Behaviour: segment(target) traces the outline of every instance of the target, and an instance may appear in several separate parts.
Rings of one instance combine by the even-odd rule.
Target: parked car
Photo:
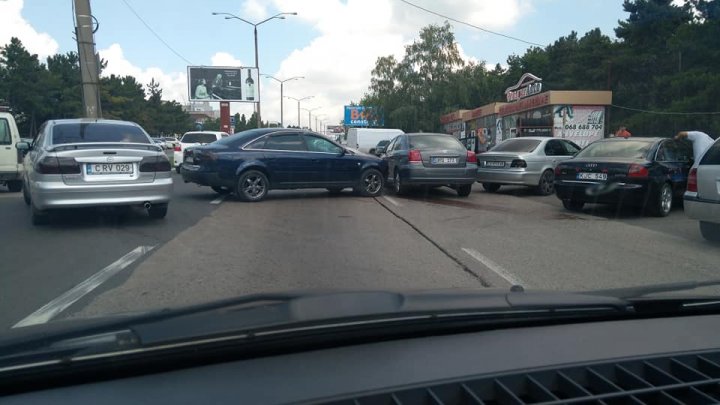
[[[175,148],[176,145],[180,143],[179,142],[176,137],[166,137],[162,138],[164,139],[166,147],[166,149],[170,150]]]
[[[226,133],[217,131],[192,131],[184,134],[178,143],[174,145],[173,160],[177,172],[180,173],[180,169],[183,159],[183,153],[187,148],[209,144],[230,135]]]
[[[574,157],[557,165],[555,171],[556,196],[561,199],[565,208],[569,210],[581,210],[585,203],[595,203],[639,206],[656,216],[665,216],[670,213],[674,200],[682,197],[685,192],[689,170],[692,163],[692,149],[688,142],[662,138],[611,138],[597,141],[584,148]]]
[[[156,137],[152,137],[153,143],[154,143],[163,149],[166,149],[166,144],[164,138]]]
[[[173,186],[170,163],[162,149],[153,144],[146,132],[136,123],[112,120],[63,119],[50,121],[41,126],[38,136],[32,146],[22,142],[18,144],[18,149],[28,151],[24,161],[25,174],[23,195],[26,204],[30,205],[33,225],[47,222],[48,211],[59,208],[101,206],[144,206],[151,218],[162,218],[166,216]]]
[[[486,191],[495,192],[503,185],[522,185],[532,187],[541,195],[549,195],[554,193],[554,167],[560,162],[570,158],[582,148],[567,140],[548,137],[523,137],[505,140],[499,144],[491,151],[483,153],[478,156],[478,174],[477,181],[481,183]]]
[[[379,156],[383,153],[384,153],[387,146],[390,142],[390,140],[382,140],[378,142],[376,146],[370,149],[368,153],[374,155]]]
[[[22,186],[23,167],[22,164],[22,152],[18,150],[16,146],[21,140],[13,115],[6,111],[4,111],[5,107],[1,107],[0,114],[0,184],[7,186],[9,192],[21,192]]]
[[[456,190],[459,196],[468,196],[476,179],[477,171],[476,156],[474,152],[466,150],[463,144],[450,135],[431,133],[411,133],[397,136],[389,144],[383,158],[388,164],[389,175],[396,193],[403,194],[413,186],[448,186]]]
[[[233,192],[243,201],[261,201],[271,189],[327,188],[333,194],[350,187],[357,193],[364,196],[378,196],[382,193],[387,170],[386,163],[380,158],[360,153],[344,147],[319,134],[303,130],[293,130],[278,128],[266,128],[244,131],[204,146],[194,147],[186,151],[181,171],[184,180],[211,187],[215,191],[222,194]]]
[[[690,218],[698,220],[702,236],[709,241],[720,242],[720,139],[718,139],[705,153],[699,161],[694,163],[690,171],[686,191],[684,197],[684,211]]]

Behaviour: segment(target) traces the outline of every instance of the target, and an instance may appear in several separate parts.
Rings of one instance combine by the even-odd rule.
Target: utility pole
[[[75,32],[78,49],[78,54],[81,74],[84,114],[86,118],[101,118],[102,114],[99,96],[99,61],[95,51],[93,23],[94,19],[92,16],[90,5],[90,0],[74,0],[76,28],[75,26]]]

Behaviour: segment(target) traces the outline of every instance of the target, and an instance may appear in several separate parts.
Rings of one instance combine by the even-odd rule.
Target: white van
[[[18,192],[22,190],[23,178],[24,171],[22,162],[23,154],[16,149],[16,144],[21,141],[15,121],[11,114],[0,109],[0,184],[4,184],[12,192]]]
[[[347,136],[347,146],[358,150],[365,153],[369,153],[370,149],[375,148],[379,141],[390,140],[396,136],[405,133],[399,129],[371,128],[349,128]]]

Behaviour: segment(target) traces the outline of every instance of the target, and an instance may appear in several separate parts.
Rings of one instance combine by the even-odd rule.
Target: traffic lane
[[[387,208],[416,227],[458,259],[495,285],[507,285],[511,283],[501,274],[510,275],[510,279],[531,288],[571,290],[593,289],[714,278],[719,249],[698,236],[687,237],[682,234],[658,231],[646,226],[637,226],[633,221],[610,219],[583,213],[572,213],[533,198],[524,198],[503,194],[487,193],[475,189],[469,198],[458,198],[452,190],[441,188],[425,192],[417,191],[406,197],[396,196],[391,197],[399,204],[384,204]],[[682,227],[695,226],[680,212],[672,212]],[[660,223],[671,218],[647,218]]]
[[[0,328],[9,327],[58,296],[139,246],[155,246],[163,244],[217,207],[209,203],[218,196],[208,189],[185,184],[177,177],[167,217],[163,220],[151,220],[144,209],[114,210],[81,209],[65,210],[55,213],[47,226],[33,227],[30,222],[30,210],[23,202],[21,193],[11,193],[0,192],[0,221],[3,225],[3,230],[0,234],[0,281],[0,302],[3,309],[0,313]]]
[[[324,190],[271,192],[266,200],[258,203],[225,202],[220,208],[153,252],[129,277],[123,284],[96,297],[76,311],[70,311],[69,315],[81,317],[186,305],[255,293],[303,289],[342,289],[346,290],[389,289],[426,289],[464,287],[483,287],[483,282],[454,261],[383,207],[373,198],[356,197],[347,191],[337,196],[330,195]]]

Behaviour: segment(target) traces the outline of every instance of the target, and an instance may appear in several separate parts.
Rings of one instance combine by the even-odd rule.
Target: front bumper
[[[689,218],[705,222],[720,223],[720,202],[697,197],[697,193],[690,192],[686,192],[683,198],[684,202],[684,211]]]
[[[492,183],[514,185],[536,186],[539,184],[542,172],[532,172],[520,170],[514,171],[509,170],[487,169],[479,168],[477,172],[477,181],[483,183]]]
[[[400,175],[404,183],[415,185],[425,185],[472,184],[476,181],[477,175],[477,166],[472,164],[459,168],[425,167],[421,165],[411,165],[400,168]]]
[[[61,181],[43,182],[35,182],[31,184],[30,191],[33,205],[40,209],[66,208],[100,206],[113,206],[140,205],[146,202],[153,204],[169,203],[173,188],[173,181],[169,174],[157,174],[165,177],[156,177],[154,181],[150,183],[118,184],[106,185],[67,185]]]
[[[580,201],[588,203],[613,204],[640,205],[644,205],[648,198],[651,191],[648,183],[620,183],[608,184],[580,181],[557,180],[555,183],[556,196],[562,200],[571,200]]]

